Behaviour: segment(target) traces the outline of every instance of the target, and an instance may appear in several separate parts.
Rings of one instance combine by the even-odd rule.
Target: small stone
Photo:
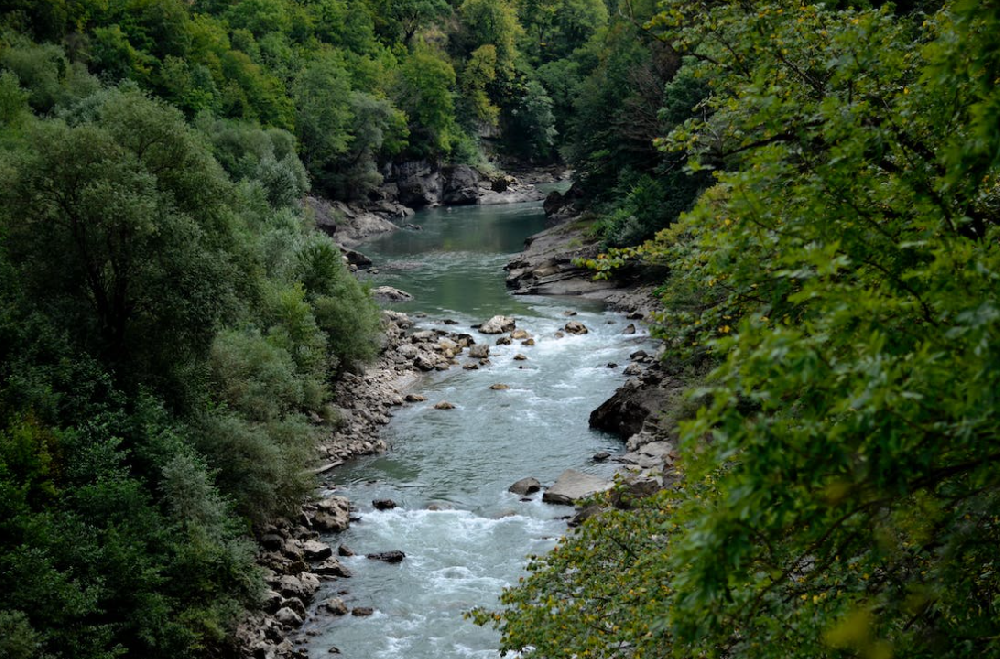
[[[434,410],[452,410],[456,408],[455,405],[447,401],[440,401],[434,405]]]
[[[525,355],[521,354],[517,354],[512,358],[516,361],[524,361],[528,359]]]
[[[622,333],[627,335],[631,335],[636,334],[636,327],[635,325],[630,323],[623,331]]]
[[[566,316],[576,316],[577,314],[577,312],[573,311],[565,311],[562,313]]]
[[[373,607],[354,607],[350,613],[354,616],[369,616],[373,615],[374,611]]]
[[[536,345],[534,339],[529,338],[529,339],[522,341],[521,344],[523,346],[532,346]]]
[[[558,339],[564,338],[566,336],[565,335],[562,331],[558,331],[554,333],[554,337]]]
[[[608,460],[610,457],[610,453],[605,451],[601,451],[593,455],[593,459],[598,462],[602,462]]]
[[[496,346],[505,345],[511,345],[512,341],[511,337],[506,335],[499,337],[496,341]]]
[[[510,334],[510,338],[513,340],[521,340],[531,338],[529,333],[522,329],[517,329]]]
[[[327,652],[330,654],[341,654],[341,650],[339,648],[335,647],[330,647]]]
[[[387,510],[392,509],[397,507],[397,503],[389,498],[385,498],[381,499],[376,499],[372,501],[373,507],[378,510]]]
[[[627,314],[627,319],[632,320],[640,320],[644,318],[643,312],[639,311],[635,311]]]
[[[510,389],[509,385],[500,383],[492,384],[489,388],[492,390],[506,390]]]
[[[468,354],[470,357],[478,359],[486,358],[490,356],[490,347],[486,344],[478,344],[469,347]]]
[[[478,370],[479,368],[479,364],[477,363],[467,363],[463,365],[463,369],[468,370]]]
[[[642,368],[637,364],[633,363],[626,367],[623,371],[624,375],[631,377],[639,375],[642,373]]]
[[[569,321],[564,327],[564,329],[567,333],[580,335],[585,334],[589,332],[588,328],[582,323],[575,321]]]
[[[355,556],[355,552],[345,545],[341,544],[338,548],[338,555],[342,557],[350,557]]]
[[[617,363],[613,362],[609,362],[607,365],[608,368],[613,369],[618,368],[619,366]]]

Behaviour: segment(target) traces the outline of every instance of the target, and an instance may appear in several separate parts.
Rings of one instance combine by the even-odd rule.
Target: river
[[[497,658],[498,634],[463,620],[463,612],[477,605],[492,606],[503,587],[515,583],[524,570],[527,555],[548,552],[562,533],[573,508],[543,504],[539,493],[526,502],[506,490],[513,482],[530,475],[550,485],[565,468],[609,476],[615,466],[593,461],[595,452],[622,450],[620,439],[588,429],[587,416],[621,384],[630,353],[649,346],[648,335],[622,335],[628,320],[585,300],[511,296],[505,288],[503,266],[522,246],[525,237],[545,228],[540,203],[503,206],[477,206],[423,211],[411,220],[423,230],[401,230],[360,247],[380,269],[373,281],[410,291],[416,299],[391,307],[415,317],[419,327],[466,331],[492,344],[496,338],[477,334],[468,327],[499,313],[516,316],[518,328],[528,330],[537,344],[491,347],[491,366],[473,370],[453,369],[425,377],[416,390],[428,400],[399,409],[384,433],[391,450],[339,468],[333,482],[338,494],[346,495],[357,507],[360,519],[346,532],[322,539],[332,545],[347,544],[358,556],[341,560],[356,576],[324,584],[316,602],[339,596],[350,606],[373,607],[375,614],[367,617],[313,615],[306,622],[310,658],[328,657],[334,646],[348,659],[445,659],[453,657]],[[395,565],[365,559],[365,553],[402,549],[407,559]],[[555,337],[570,316],[590,328],[587,335]],[[400,507],[386,511],[374,511],[371,501],[391,497]],[[455,404],[455,410],[434,410],[432,406],[443,399]],[[496,382],[510,386],[505,390],[489,389]],[[518,352],[528,359],[513,360]]]

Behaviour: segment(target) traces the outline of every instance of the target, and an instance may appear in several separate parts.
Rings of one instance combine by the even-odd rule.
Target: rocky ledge
[[[601,249],[589,235],[589,223],[582,216],[578,205],[582,196],[576,184],[565,193],[553,192],[545,199],[544,208],[551,226],[526,240],[524,250],[505,266],[507,288],[520,295],[578,296],[604,302],[612,309],[631,313],[633,318],[649,320],[658,303],[654,295],[655,283],[647,283],[635,278],[608,280],[595,280],[593,271],[575,265],[577,260],[595,258]]]

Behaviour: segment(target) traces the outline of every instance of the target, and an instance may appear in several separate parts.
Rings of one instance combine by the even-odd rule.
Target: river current
[[[338,468],[333,483],[337,493],[349,497],[361,517],[344,533],[322,538],[333,545],[347,544],[358,556],[341,559],[355,577],[324,584],[315,601],[339,596],[351,607],[372,607],[373,616],[312,616],[307,622],[310,658],[329,657],[334,646],[348,659],[399,659],[498,658],[498,634],[463,619],[463,612],[475,606],[494,606],[503,587],[518,582],[529,555],[549,551],[563,532],[573,508],[543,504],[539,493],[527,501],[506,491],[513,482],[532,475],[548,486],[567,468],[608,476],[615,466],[593,461],[594,453],[622,451],[620,439],[588,429],[587,416],[621,384],[630,353],[650,346],[646,334],[624,335],[627,319],[581,299],[513,296],[505,289],[503,265],[522,247],[525,238],[545,227],[540,203],[503,206],[477,206],[423,211],[410,220],[422,230],[404,229],[360,247],[375,263],[374,284],[394,286],[414,294],[414,300],[391,308],[409,313],[420,327],[470,332],[478,341],[491,343],[491,366],[473,370],[453,369],[425,377],[414,390],[428,399],[399,409],[384,433],[391,450]],[[531,333],[536,345],[492,346],[497,337],[478,334],[468,327],[497,314],[514,315],[518,327]],[[395,565],[365,559],[365,553],[402,549],[407,559]],[[585,323],[589,334],[554,336],[570,319]],[[372,499],[392,498],[399,507],[385,511],[373,510]],[[435,411],[432,405],[446,399],[457,409]],[[508,384],[509,390],[490,389],[496,383]]]

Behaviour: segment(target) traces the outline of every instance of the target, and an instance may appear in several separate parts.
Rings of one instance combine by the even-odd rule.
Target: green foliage
[[[410,152],[419,157],[423,157],[437,153],[449,153],[457,131],[453,88],[456,82],[455,70],[442,55],[426,44],[417,44],[412,51],[401,61],[394,97],[398,106],[406,113],[410,120]]]
[[[687,70],[713,90],[700,113],[674,128],[661,144],[672,153],[688,153],[692,170],[714,168],[716,184],[674,225],[640,248],[616,252],[604,262],[644,257],[670,267],[660,330],[675,358],[705,355],[719,365],[698,395],[706,397],[695,419],[682,423],[682,481],[630,511],[617,511],[588,521],[582,532],[534,563],[527,581],[503,597],[510,608],[491,617],[503,634],[503,647],[549,657],[674,656],[779,657],[852,656],[960,657],[997,655],[999,583],[995,575],[1000,489],[998,419],[1000,321],[997,189],[1000,142],[996,80],[1000,12],[991,4],[954,1],[932,16],[896,15],[888,8],[839,8],[795,2],[693,2],[669,1],[650,27],[688,55]]]

